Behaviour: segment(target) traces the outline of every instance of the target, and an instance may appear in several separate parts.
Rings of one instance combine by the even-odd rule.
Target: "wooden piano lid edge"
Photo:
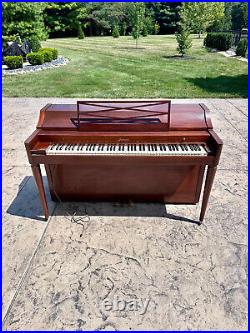
[[[42,128],[43,122],[44,124],[45,114],[46,110],[53,104],[51,103],[49,103],[45,105],[40,111],[39,118],[36,128],[38,129]]]
[[[213,127],[211,119],[210,111],[206,105],[202,103],[199,104],[204,111],[204,116],[207,127],[207,129],[213,129]]]

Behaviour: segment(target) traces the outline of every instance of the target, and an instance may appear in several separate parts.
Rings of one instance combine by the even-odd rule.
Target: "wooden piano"
[[[49,215],[45,192],[41,174],[40,165],[44,164],[48,180],[51,198],[55,201],[79,201],[104,200],[121,201],[125,200],[140,201],[158,201],[174,204],[195,204],[199,202],[204,176],[206,174],[200,217],[200,222],[203,221],[222,148],[222,141],[214,131],[211,121],[208,108],[202,104],[173,104],[168,100],[87,100],[79,101],[75,104],[49,104],[40,110],[40,115],[36,130],[31,135],[25,142],[28,157],[39,192],[46,220]]]

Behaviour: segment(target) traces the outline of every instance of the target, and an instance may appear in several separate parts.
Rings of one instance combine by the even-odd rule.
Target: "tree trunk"
[[[136,50],[138,46],[138,38],[136,38]]]

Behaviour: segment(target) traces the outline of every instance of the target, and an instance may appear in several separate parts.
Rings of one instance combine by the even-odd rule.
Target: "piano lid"
[[[169,100],[109,100],[88,100],[76,102],[78,104],[47,104],[40,112],[40,117],[37,125],[37,129],[50,130],[71,130],[103,132],[111,131],[113,132],[126,131],[133,132],[137,131],[144,132],[158,132],[172,130],[204,130],[212,128],[208,110],[205,105],[199,104],[171,104]]]

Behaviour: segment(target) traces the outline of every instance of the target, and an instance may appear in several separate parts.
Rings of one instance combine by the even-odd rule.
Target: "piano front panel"
[[[69,200],[83,201],[86,200],[106,200],[159,201],[167,203],[179,203],[194,204],[199,201],[201,187],[205,166],[195,165],[170,165],[163,163],[153,164],[145,160],[144,164],[133,161],[125,163],[113,163],[112,158],[109,162],[102,166],[97,164],[92,164],[88,166],[78,165],[57,164],[53,165],[47,165],[46,170],[49,175],[48,179],[51,192],[52,199]]]

